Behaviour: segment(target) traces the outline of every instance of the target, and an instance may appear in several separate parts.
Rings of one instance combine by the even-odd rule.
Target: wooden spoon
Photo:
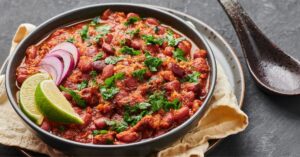
[[[249,17],[237,0],[218,0],[227,14],[232,23],[240,41],[245,57],[249,70],[257,84],[265,91],[272,94],[285,95],[300,95],[300,62],[285,53],[278,47],[268,39]]]

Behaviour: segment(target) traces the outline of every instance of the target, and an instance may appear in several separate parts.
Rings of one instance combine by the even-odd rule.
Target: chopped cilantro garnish
[[[99,52],[93,59],[93,61],[95,61],[99,60],[103,57],[103,53],[101,52]]]
[[[95,26],[101,22],[101,21],[100,17],[95,17],[95,19],[94,17],[90,23],[91,26]]]
[[[116,80],[120,80],[123,79],[125,74],[123,73],[118,73],[108,78],[106,78],[104,82],[106,87],[110,87],[113,86]]]
[[[186,82],[197,83],[199,80],[199,76],[200,78],[201,73],[195,71],[191,74],[189,74],[181,80],[184,82]]]
[[[81,90],[87,87],[88,85],[88,81],[87,80],[83,80],[80,84],[77,85],[77,89],[80,90]]]
[[[111,26],[107,25],[102,25],[97,27],[96,26],[96,30],[99,34],[96,35],[95,40],[97,42],[98,42],[100,38],[101,38],[107,34],[108,34],[111,28]]]
[[[178,98],[175,99],[171,102],[165,102],[164,106],[164,110],[167,111],[172,108],[175,109],[179,109],[181,105],[181,104]]]
[[[76,102],[77,105],[81,107],[86,107],[86,103],[76,91],[66,88],[62,86],[60,86],[60,88],[61,90],[66,92],[70,94],[75,102]]]
[[[140,30],[141,29],[134,29],[136,30],[131,30],[126,33],[127,34],[128,34],[132,37],[133,37],[139,34]]]
[[[114,130],[119,133],[127,129],[128,128],[128,124],[124,121],[107,120],[105,121],[107,125],[111,127],[112,130]]]
[[[88,25],[84,25],[81,30],[80,33],[81,38],[84,40],[88,39],[89,38],[88,35],[88,29],[89,29]]]
[[[147,101],[151,104],[151,108],[153,112],[157,111],[162,108],[163,109],[166,111],[167,111],[172,108],[173,109],[179,109],[181,105],[181,104],[178,98],[175,99],[171,102],[168,101],[166,97],[165,97],[163,92],[155,92],[155,93],[149,96],[149,101]]]
[[[124,73],[118,73],[104,80],[105,85],[100,88],[101,96],[102,94],[103,99],[107,100],[112,98],[119,92],[119,88],[115,87],[114,87],[116,79],[117,80],[119,80],[124,78]]]
[[[120,57],[116,56],[111,56],[109,57],[108,57],[105,59],[105,63],[108,64],[115,64],[124,58],[122,57],[124,56],[118,56]]]
[[[120,52],[122,52],[124,54],[134,55],[138,55],[141,54],[141,51],[137,50],[134,50],[134,49],[127,46],[123,46],[120,50]]]
[[[151,106],[151,104],[144,102],[140,103],[139,103],[133,106],[125,106],[124,119],[124,121],[131,125],[132,126],[136,124],[139,121],[146,115],[151,113],[151,111],[149,111],[149,109]]]
[[[108,88],[104,86],[103,85],[100,89],[101,94],[103,98],[103,99],[107,100],[113,98],[119,91],[120,90],[116,87],[112,87]]]
[[[154,44],[162,45],[164,40],[159,38],[156,38],[152,35],[142,35],[142,39],[146,42],[147,45]]]
[[[174,38],[174,33],[172,31],[168,31],[167,34],[166,39],[168,43],[169,46],[175,46],[181,41],[185,39],[184,37],[178,38]]]
[[[125,38],[124,40],[123,38],[122,40],[120,40],[119,44],[121,45],[119,46],[124,46],[126,42]]]
[[[72,43],[76,42],[75,41],[74,37],[71,37],[69,38],[65,41]]]
[[[132,75],[134,76],[132,77],[138,78],[138,80],[142,81],[144,78],[144,74],[145,74],[147,70],[145,69],[141,69],[133,71]]]
[[[128,19],[127,20],[124,24],[126,26],[128,26],[135,23],[136,22],[140,20],[140,18],[138,17],[131,17]]]
[[[174,52],[173,50],[173,56],[178,60],[183,61],[187,61],[187,60],[184,56],[184,51],[179,48],[176,48]]]
[[[97,77],[98,73],[97,75],[97,72],[94,70],[90,72],[90,76],[93,78]]]
[[[95,135],[103,134],[107,134],[108,132],[108,130],[93,130],[92,133],[95,137]]]
[[[151,72],[156,72],[158,67],[162,64],[162,60],[159,58],[151,56],[148,52],[146,53],[145,54],[146,58],[144,62],[144,64],[148,67]]]

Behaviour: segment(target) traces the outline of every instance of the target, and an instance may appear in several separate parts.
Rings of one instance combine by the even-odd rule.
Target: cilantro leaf
[[[107,34],[108,34],[111,28],[111,26],[107,25],[103,25],[96,27],[96,32],[100,33],[98,34],[97,34],[94,40],[97,42],[98,42],[100,38],[101,38]]]
[[[73,37],[71,37],[66,40],[66,41],[70,43],[74,43],[75,42],[75,38]]]
[[[95,26],[101,22],[101,21],[100,17],[95,17],[95,19],[94,17],[90,23],[91,26]]]
[[[200,78],[201,73],[195,71],[191,74],[189,74],[185,77],[184,77],[182,81],[185,82],[197,83],[199,80],[199,76]]]
[[[133,71],[132,75],[134,76],[132,77],[138,78],[138,80],[142,81],[144,78],[144,76],[147,70],[145,69],[141,69]]]
[[[99,52],[93,59],[93,61],[95,61],[99,60],[103,57],[103,53],[101,52]]]
[[[94,69],[93,71],[91,71],[89,75],[93,78],[97,77],[98,74],[97,73]]]
[[[117,121],[111,120],[107,120],[105,121],[107,125],[111,127],[112,130],[114,130],[119,133],[127,129],[128,128],[128,124],[124,121]]]
[[[187,61],[187,60],[184,56],[184,51],[179,48],[176,48],[174,52],[173,50],[173,56],[178,60],[183,61]]]
[[[119,92],[119,88],[116,87],[112,87],[108,88],[104,86],[103,85],[100,89],[101,94],[103,98],[103,99],[107,100],[112,98]]]
[[[185,39],[184,37],[176,38],[174,38],[174,33],[172,31],[168,31],[167,34],[166,39],[168,43],[169,46],[173,46],[173,47],[177,45],[178,45],[179,42]]]
[[[107,134],[108,132],[108,130],[93,130],[92,133],[95,137],[95,135],[103,134]]]
[[[88,85],[88,81],[87,80],[83,80],[80,84],[77,85],[77,89],[80,90],[81,90],[87,87]]]
[[[133,37],[139,34],[140,30],[141,29],[134,29],[136,30],[131,30],[126,32],[126,34],[128,34],[132,37]]]
[[[128,26],[135,23],[135,22],[140,21],[140,18],[138,17],[131,17],[129,18],[128,18],[126,22],[123,24],[126,26]]]
[[[137,50],[134,50],[134,49],[127,46],[123,46],[120,50],[120,52],[122,52],[124,54],[134,55],[138,55],[141,54],[141,51]]]
[[[139,103],[133,106],[125,106],[124,118],[125,119],[123,120],[132,126],[134,125],[139,121],[143,118],[141,117],[143,117],[148,114],[152,112],[148,111],[148,110],[151,106],[151,104],[144,102],[141,103]]]
[[[145,41],[147,45],[155,44],[162,45],[164,40],[159,38],[156,38],[152,35],[142,35],[142,39]]]
[[[118,73],[108,78],[106,78],[104,82],[106,87],[110,87],[114,85],[115,81],[118,80],[123,79],[125,74],[123,73]]]
[[[115,64],[120,61],[123,60],[123,56],[118,56],[120,57],[116,56],[110,56],[106,58],[105,61],[106,64]]]
[[[144,62],[144,64],[148,67],[151,72],[156,72],[158,67],[162,64],[162,60],[159,58],[151,56],[148,52],[145,54],[146,58]]]
[[[60,89],[65,92],[69,93],[72,97],[74,101],[75,101],[78,106],[82,107],[86,107],[86,103],[84,99],[82,99],[80,95],[75,91],[64,87],[62,86],[60,86]]]
[[[181,104],[178,98],[175,99],[171,102],[166,102],[164,106],[164,110],[167,111],[168,111],[172,108],[175,109],[179,109],[181,105]]]
[[[89,29],[88,25],[84,25],[81,30],[80,33],[81,38],[84,40],[88,39],[89,38],[88,35],[88,29]]]

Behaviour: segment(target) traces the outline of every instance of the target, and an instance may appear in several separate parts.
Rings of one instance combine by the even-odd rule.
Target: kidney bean
[[[178,64],[172,63],[171,69],[175,76],[182,78],[185,74],[185,73],[184,69],[177,65]]]
[[[175,110],[174,115],[174,120],[179,123],[185,120],[189,117],[189,108],[185,106],[184,106],[178,110]]]
[[[163,53],[168,56],[172,56],[173,55],[174,47],[168,46],[163,50]]]
[[[85,88],[80,91],[80,96],[85,100],[87,104],[93,106],[98,104],[99,102],[99,100],[98,89],[94,87],[87,87],[89,88]]]
[[[160,124],[160,128],[161,127],[166,129],[171,127],[174,121],[174,117],[172,113],[171,112],[167,112],[165,116],[164,115]]]
[[[128,143],[136,141],[139,139],[140,139],[140,135],[136,132],[135,132],[128,130],[129,131],[125,131],[118,134],[116,136],[118,139],[119,140],[122,142]]]
[[[146,19],[146,23],[152,25],[159,25],[160,24],[158,20],[154,18],[150,18],[150,17]]]
[[[186,40],[181,41],[178,45],[178,49],[179,47],[185,54],[186,55],[190,54],[191,48],[192,46],[190,42]]]
[[[132,48],[136,49],[138,49],[136,50],[141,49],[142,45],[142,41],[139,39],[134,39],[130,42],[132,43],[130,44]]]
[[[165,34],[166,30],[167,29],[163,26],[157,26],[158,31],[156,33],[160,35],[161,35]]]
[[[190,91],[188,92],[184,92],[186,91],[182,92],[183,99],[187,100],[185,101],[190,101],[194,100],[195,96],[195,93]]]
[[[130,90],[128,91],[133,90],[137,88],[138,84],[137,80],[131,77],[130,78],[126,78],[124,81],[124,83],[126,90]]]
[[[45,130],[46,131],[50,131],[50,125],[48,121],[44,120],[42,123],[41,128]]]
[[[97,49],[96,46],[91,46],[87,48],[86,55],[88,56],[92,56],[96,54],[97,53]]]
[[[92,66],[91,61],[87,56],[81,56],[78,64],[78,69],[79,67],[80,71],[85,72],[86,72],[86,73],[91,71],[92,70]]]
[[[127,19],[133,17],[139,17],[139,15],[135,13],[128,13],[127,15]]]
[[[96,144],[109,144],[115,140],[115,132],[113,132],[109,131],[107,134],[103,134],[97,135],[93,138],[93,143]]]
[[[17,77],[17,81],[20,85],[21,84],[27,79],[28,75],[19,74]]]
[[[197,58],[193,60],[192,66],[198,71],[204,73],[209,72],[209,66],[207,64],[206,60],[203,58]]]
[[[168,91],[171,91],[169,92],[176,90],[174,91],[179,91],[180,89],[180,82],[177,80],[175,80],[164,84],[164,88]]]
[[[111,34],[107,34],[105,40],[106,43],[110,44],[113,38],[113,35]]]
[[[95,120],[94,121],[95,125],[97,129],[102,129],[106,127],[107,126],[106,121],[107,120],[109,119],[105,117],[100,117],[102,118],[99,118]]]
[[[98,72],[102,72],[102,71],[106,65],[104,60],[99,60],[92,63],[92,65],[93,69],[97,71]]]
[[[110,9],[108,9],[104,11],[102,15],[101,19],[106,20],[108,20],[109,16],[113,13],[112,12]]]
[[[110,45],[106,43],[103,43],[102,46],[103,51],[111,55],[114,55],[115,49]]]
[[[70,101],[72,100],[72,96],[68,93],[63,91],[64,92],[62,92],[65,98]]]
[[[101,78],[104,79],[105,79],[113,75],[114,73],[114,66],[111,64],[107,65],[106,65],[103,69]]]
[[[207,54],[207,51],[202,49],[199,49],[195,51],[193,57],[195,58],[193,59],[198,58],[206,58]]]
[[[188,91],[197,92],[201,89],[200,83],[192,83],[186,82],[188,83],[184,83],[183,88],[184,89]]]
[[[147,45],[145,49],[146,50],[150,52],[152,54],[159,53],[160,51],[160,50],[159,46],[155,44],[156,45]]]

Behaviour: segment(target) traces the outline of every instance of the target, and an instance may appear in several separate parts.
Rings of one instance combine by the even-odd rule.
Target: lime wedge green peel
[[[34,122],[39,125],[41,125],[42,122],[44,117],[40,111],[38,109],[35,103],[35,92],[36,88],[41,81],[45,80],[50,79],[50,76],[46,73],[40,73],[33,75],[26,79],[23,83],[20,90],[20,106],[23,112]]]
[[[45,117],[52,121],[64,123],[83,124],[83,121],[79,116],[74,110],[71,105],[68,101],[63,95],[55,84],[53,80],[43,80],[37,87],[35,93],[35,100],[39,110],[40,110]]]

